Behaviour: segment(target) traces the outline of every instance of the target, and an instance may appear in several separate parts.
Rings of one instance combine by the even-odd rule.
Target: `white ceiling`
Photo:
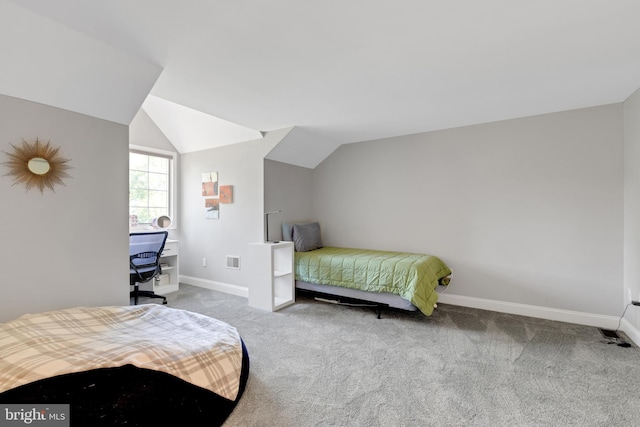
[[[184,153],[202,150],[217,146],[263,138],[261,132],[238,125],[171,101],[149,94],[142,106],[144,110],[179,152]]]
[[[279,158],[311,168],[341,144],[612,103],[622,102],[640,86],[640,1],[636,0],[395,0],[326,0],[318,2],[295,0],[179,0],[0,0],[0,45],[5,59],[0,74],[0,93],[22,97],[128,124],[149,92],[158,99],[202,112],[254,131],[265,131],[295,127],[277,148]],[[184,151],[193,151],[188,139],[178,147]],[[201,138],[197,150],[207,143]]]

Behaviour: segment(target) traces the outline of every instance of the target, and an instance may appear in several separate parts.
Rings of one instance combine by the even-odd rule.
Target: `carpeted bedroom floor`
[[[640,351],[637,346],[621,347],[604,338],[597,328],[440,304],[430,318],[419,313],[385,312],[379,321],[371,309],[347,307],[318,302],[308,297],[299,297],[296,304],[274,313],[251,308],[244,298],[182,284],[180,291],[169,295],[168,306],[203,313],[234,325],[246,342],[251,362],[251,370],[246,392],[224,427],[275,426],[281,427],[331,426],[640,426]]]

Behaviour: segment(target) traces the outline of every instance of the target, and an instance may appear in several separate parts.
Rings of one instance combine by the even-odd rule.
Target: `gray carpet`
[[[245,298],[181,284],[180,291],[169,296],[169,306],[199,312],[227,322],[236,327],[246,343],[251,361],[251,372],[246,392],[225,426],[529,426],[640,426],[640,351],[635,345],[627,349],[611,343],[595,328],[441,304],[430,318],[419,313],[385,312],[379,321],[371,309],[338,306],[303,297],[294,305],[273,314],[249,307]]]

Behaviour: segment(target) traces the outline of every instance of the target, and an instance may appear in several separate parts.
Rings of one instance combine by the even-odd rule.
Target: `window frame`
[[[176,181],[177,175],[177,153],[172,151],[165,150],[149,147],[134,145],[129,145],[128,161],[131,152],[151,156],[163,157],[169,159],[169,177],[168,190],[169,194],[168,207],[168,214],[172,219],[172,221],[170,229],[175,229],[177,224],[176,191],[177,185]],[[141,225],[152,225],[149,223],[138,223]],[[130,174],[130,165],[129,163],[128,170]],[[129,209],[131,208],[129,199]]]

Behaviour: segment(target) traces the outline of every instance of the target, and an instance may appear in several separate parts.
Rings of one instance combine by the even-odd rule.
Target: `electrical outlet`
[[[202,267],[207,267],[207,259],[208,258],[204,257],[202,259]]]

